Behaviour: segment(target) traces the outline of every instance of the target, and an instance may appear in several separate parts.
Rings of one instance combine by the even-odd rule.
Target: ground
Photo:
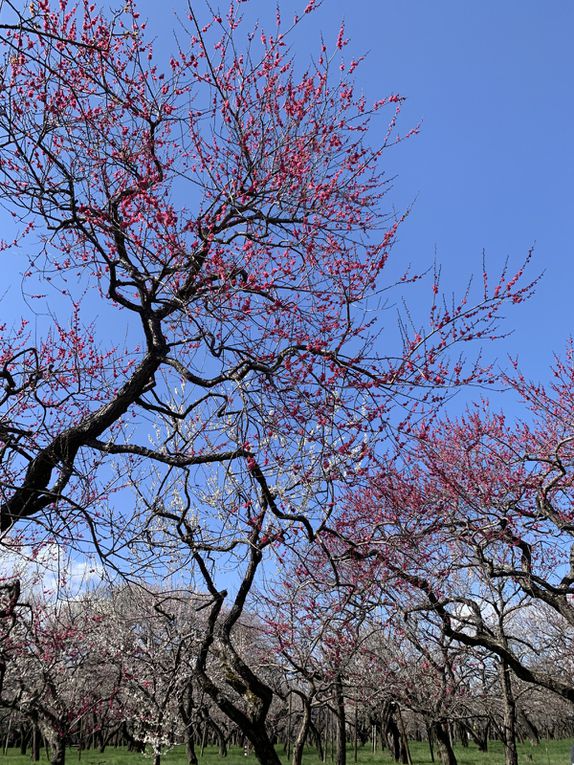
[[[519,745],[519,760],[522,765],[570,765],[570,752],[574,741],[570,740],[544,741],[536,747],[528,743]],[[149,765],[151,758],[129,752],[122,748],[117,749],[110,747],[102,754],[97,751],[83,751],[80,756],[76,749],[69,750],[67,757],[67,765],[75,765],[79,762],[83,765]],[[455,747],[459,765],[504,765],[504,756],[502,746],[499,742],[491,742],[489,753],[481,753],[472,745],[467,748]],[[200,760],[200,765],[257,765],[253,755],[245,757],[243,749],[231,748],[227,759],[219,759],[216,748],[206,748],[204,755]],[[387,751],[373,753],[368,747],[358,751],[358,765],[388,765],[393,762]],[[429,765],[431,761],[427,743],[410,742],[413,765]],[[16,749],[9,749],[4,755],[0,754],[0,765],[4,762],[8,765],[30,765],[31,761],[29,755],[23,756]],[[177,747],[162,758],[162,765],[187,765],[184,748]],[[315,750],[307,750],[304,759],[304,765],[321,765]],[[352,747],[348,749],[348,765],[353,765],[354,759]],[[46,765],[47,761],[44,753],[39,765]],[[286,765],[288,761],[281,749],[282,758]],[[327,755],[326,765],[330,765],[332,759]]]

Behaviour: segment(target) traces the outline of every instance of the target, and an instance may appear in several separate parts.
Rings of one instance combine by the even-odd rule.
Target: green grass
[[[103,754],[93,750],[82,751],[80,757],[76,748],[67,751],[67,765],[141,765],[151,765],[151,757],[129,752],[124,748],[107,747]],[[538,746],[533,746],[527,743],[519,745],[519,762],[523,765],[570,765],[570,752],[573,740],[561,740],[559,741],[544,741]],[[501,742],[490,742],[488,753],[481,753],[473,744],[466,748],[456,745],[455,750],[459,765],[504,765],[504,752]],[[208,746],[200,760],[200,765],[256,765],[256,760],[253,754],[245,758],[242,748],[231,747],[227,759],[220,758],[216,748]],[[368,745],[358,750],[358,765],[395,765],[387,750],[373,753]],[[410,742],[413,765],[431,765],[430,752],[426,742]],[[30,755],[22,756],[17,749],[10,749],[6,755],[0,755],[0,765],[31,765]],[[184,747],[176,747],[162,757],[162,765],[187,765]],[[309,748],[304,755],[304,765],[322,765],[315,750]],[[348,765],[354,765],[353,749],[349,745],[347,759]],[[39,765],[48,765],[44,749]],[[282,748],[278,750],[284,764],[288,762]],[[325,765],[331,765],[330,751]],[[436,765],[439,765],[438,756],[435,752]]]

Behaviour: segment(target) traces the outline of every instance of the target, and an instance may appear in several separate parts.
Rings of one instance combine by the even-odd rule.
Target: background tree
[[[570,639],[572,580],[569,572],[570,520],[571,506],[566,406],[569,393],[563,376],[571,371],[571,355],[564,361],[557,361],[556,383],[551,390],[528,385],[519,377],[515,386],[532,405],[531,423],[508,424],[502,414],[490,414],[486,408],[442,425],[442,435],[433,431],[420,442],[421,467],[427,495],[442,508],[445,532],[451,542],[450,552],[436,578],[423,571],[409,580],[428,597],[435,612],[441,616],[446,633],[469,645],[482,645],[499,657],[501,663],[527,682],[538,684],[573,701],[570,671],[561,661],[556,673],[541,668],[535,657],[546,652],[559,633],[565,646]],[[475,579],[483,582],[480,598],[448,586],[449,570],[475,571]],[[505,614],[522,605],[523,617],[505,623]],[[540,618],[540,607],[551,620]],[[440,589],[449,596],[438,595]]]
[[[17,627],[3,645],[8,658],[6,678],[1,704],[25,716],[32,730],[41,732],[53,765],[64,765],[66,745],[74,738],[81,742],[91,735],[96,714],[102,705],[113,705],[121,685],[121,676],[114,665],[119,661],[108,641],[109,623],[88,601],[50,602],[35,597],[31,602],[26,617],[19,620]]]
[[[498,658],[504,711],[503,734],[509,762],[514,762],[517,715],[510,671],[523,681],[546,688],[572,701],[571,665],[567,657],[572,625],[571,518],[571,438],[569,418],[572,384],[572,353],[569,347],[564,359],[556,359],[553,384],[547,387],[529,383],[518,373],[508,381],[527,406],[524,421],[510,424],[502,413],[492,413],[487,403],[472,408],[457,420],[448,418],[432,426],[425,422],[410,445],[403,444],[393,463],[373,480],[370,492],[349,500],[345,531],[348,556],[382,560],[395,579],[406,587],[407,599],[425,609],[446,636],[470,647],[482,647]],[[557,650],[554,667],[538,659]]]
[[[330,550],[316,546],[304,554],[284,560],[278,570],[278,581],[265,592],[259,593],[258,608],[263,618],[271,650],[276,654],[279,667],[283,668],[287,692],[298,698],[298,704],[289,706],[289,716],[294,715],[293,726],[297,721],[292,760],[293,765],[300,765],[304,746],[311,733],[320,741],[317,730],[313,724],[313,713],[322,710],[323,714],[333,718],[336,744],[336,762],[340,765],[346,763],[347,729],[352,726],[357,735],[357,716],[350,720],[347,713],[350,699],[357,710],[354,688],[358,679],[353,672],[354,660],[369,635],[362,629],[372,605],[371,587],[363,586],[368,579],[366,571],[362,580],[347,562],[340,561],[335,567]],[[369,574],[375,577],[376,571],[371,567]],[[327,736],[325,732],[325,749],[327,745]]]

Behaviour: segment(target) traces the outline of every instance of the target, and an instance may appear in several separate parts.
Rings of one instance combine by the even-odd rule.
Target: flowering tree
[[[367,655],[372,673],[379,671],[386,696],[403,709],[410,710],[423,719],[430,745],[436,741],[441,763],[445,765],[456,765],[457,760],[453,749],[449,726],[455,719],[461,722],[473,716],[473,712],[484,713],[484,700],[478,697],[475,679],[477,672],[477,661],[468,650],[444,636],[440,629],[436,629],[430,619],[424,619],[422,614],[408,610],[408,606],[400,607],[398,603],[396,613],[388,619],[388,627],[379,640],[371,641]]]
[[[381,292],[393,286],[384,272],[400,222],[385,209],[384,152],[401,139],[395,126],[402,99],[394,93],[370,105],[354,88],[355,61],[346,57],[343,29],[331,48],[322,43],[312,65],[300,72],[285,39],[301,21],[266,32],[243,28],[240,1],[232,0],[227,14],[200,20],[191,6],[178,36],[181,42],[164,61],[154,54],[134,4],[128,0],[122,12],[108,17],[89,2],[38,0],[24,16],[5,0],[1,8],[14,17],[0,25],[4,59],[0,91],[0,197],[18,225],[12,241],[2,243],[3,258],[25,246],[22,319],[2,326],[0,340],[1,532],[12,535],[31,529],[82,549],[91,543],[108,564],[133,577],[175,567],[193,571],[211,599],[195,670],[203,689],[249,737],[261,762],[278,762],[264,727],[272,693],[234,648],[232,638],[264,552],[312,540],[330,524],[341,488],[361,481],[391,419],[408,432],[402,404],[419,414],[436,409],[445,387],[488,378],[489,374],[448,355],[454,343],[493,336],[499,306],[522,300],[530,289],[506,272],[472,304],[468,293],[457,303],[441,301],[437,280],[432,285],[427,325],[402,324],[395,349],[379,347],[380,324],[375,311]],[[215,649],[225,662],[231,696],[210,676],[208,656]],[[230,596],[216,576],[229,564],[241,575]],[[44,306],[47,299],[52,308],[31,332],[27,305]],[[372,123],[384,120],[383,137],[372,146]],[[319,4],[311,0],[302,11],[302,18]]]
[[[31,602],[25,618],[20,618],[14,630],[2,642],[8,661],[1,705],[17,711],[42,732],[52,765],[62,765],[65,761],[65,748],[72,736],[90,736],[98,711],[103,707],[111,706],[119,692],[121,673],[116,671],[118,657],[107,641],[110,626],[103,616],[86,601],[51,603],[34,598]]]
[[[448,557],[443,560],[442,577],[447,576],[447,568],[474,569],[478,581],[482,580],[481,596],[474,598],[458,589],[442,588],[435,579],[426,575],[415,583],[433,602],[433,610],[441,616],[446,631],[469,645],[482,645],[499,656],[503,666],[511,668],[522,679],[544,686],[573,701],[570,662],[556,661],[562,668],[558,674],[550,673],[535,660],[538,653],[544,653],[555,640],[551,633],[560,632],[565,640],[571,640],[571,580],[568,572],[569,538],[568,474],[562,468],[560,445],[551,441],[556,436],[543,409],[536,412],[542,421],[528,426],[509,426],[502,415],[473,415],[451,426],[448,448],[444,440],[424,445],[432,485],[449,518],[447,526],[455,540],[451,547],[457,562]],[[521,620],[506,619],[505,613],[527,605]],[[449,593],[448,602],[441,597],[439,588]],[[521,640],[518,635],[528,635],[528,640]],[[488,582],[491,595],[484,591]]]
[[[190,717],[193,710],[189,708],[191,686],[198,628],[195,611],[197,604],[186,597],[178,597],[174,594],[149,592],[133,587],[124,587],[103,595],[101,603],[107,614],[108,623],[113,626],[114,638],[110,641],[117,657],[121,688],[116,701],[117,716],[123,723],[123,729],[135,746],[151,753],[155,765],[159,765],[162,754],[179,740],[184,737],[189,748],[189,737],[184,735],[184,726],[192,722],[180,714],[180,706],[186,702]],[[191,756],[195,752],[191,741]]]
[[[304,747],[312,725],[313,709],[334,710],[336,722],[337,765],[345,765],[347,736],[347,700],[354,696],[353,689],[358,678],[351,673],[352,661],[369,635],[361,629],[372,606],[370,581],[377,575],[375,568],[364,563],[362,575],[350,574],[348,563],[341,561],[333,568],[333,558],[325,547],[317,546],[303,555],[282,564],[279,581],[265,593],[259,595],[259,610],[264,623],[270,649],[284,673],[288,693],[298,699],[300,709],[299,724],[295,735],[291,765],[301,765]]]
[[[458,420],[447,419],[421,431],[415,447],[399,456],[396,475],[401,475],[401,483],[393,482],[388,471],[374,482],[369,502],[377,502],[381,519],[378,532],[371,535],[362,554],[386,554],[387,564],[409,589],[414,600],[423,595],[428,612],[438,618],[446,635],[472,647],[484,647],[498,658],[509,764],[517,758],[512,746],[517,720],[510,673],[574,701],[571,650],[573,615],[572,518],[572,430],[571,426],[573,363],[572,348],[568,348],[564,358],[556,359],[552,384],[545,386],[528,382],[519,372],[507,381],[524,402],[524,420],[512,423],[501,412],[493,412],[487,403],[474,407]],[[390,532],[403,526],[413,538],[417,528],[417,547],[389,555]],[[554,670],[538,656],[554,655]]]

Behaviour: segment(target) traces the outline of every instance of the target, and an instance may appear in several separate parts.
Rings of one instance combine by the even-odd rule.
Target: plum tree
[[[393,325],[394,348],[380,343],[383,313],[377,314],[381,291],[403,286],[413,277],[389,278],[387,265],[402,217],[389,213],[383,158],[401,138],[396,125],[403,98],[393,92],[370,105],[355,87],[357,61],[346,55],[343,28],[331,47],[322,42],[313,61],[302,68],[289,50],[288,37],[318,4],[311,0],[294,21],[267,32],[244,22],[240,0],[232,0],[226,14],[208,13],[202,20],[190,3],[170,55],[155,54],[133,0],[118,13],[106,15],[89,0],[37,0],[24,10],[8,0],[1,0],[0,197],[18,229],[1,245],[4,259],[25,247],[22,313],[0,327],[0,527],[7,541],[19,534],[45,536],[84,551],[90,544],[108,565],[133,578],[187,569],[211,598],[195,672],[204,692],[245,732],[261,762],[279,762],[264,727],[273,693],[233,647],[233,634],[264,554],[288,545],[312,543],[335,516],[341,490],[363,482],[373,454],[385,450],[390,420],[407,433],[409,415],[436,410],[447,387],[490,378],[490,373],[449,354],[456,343],[495,336],[498,311],[507,301],[520,302],[531,291],[518,274],[505,273],[473,301],[467,292],[458,302],[441,300],[437,278],[429,288],[429,322]],[[210,676],[208,658],[215,649],[226,663],[229,694]],[[238,574],[231,596],[218,575],[228,566]]]

